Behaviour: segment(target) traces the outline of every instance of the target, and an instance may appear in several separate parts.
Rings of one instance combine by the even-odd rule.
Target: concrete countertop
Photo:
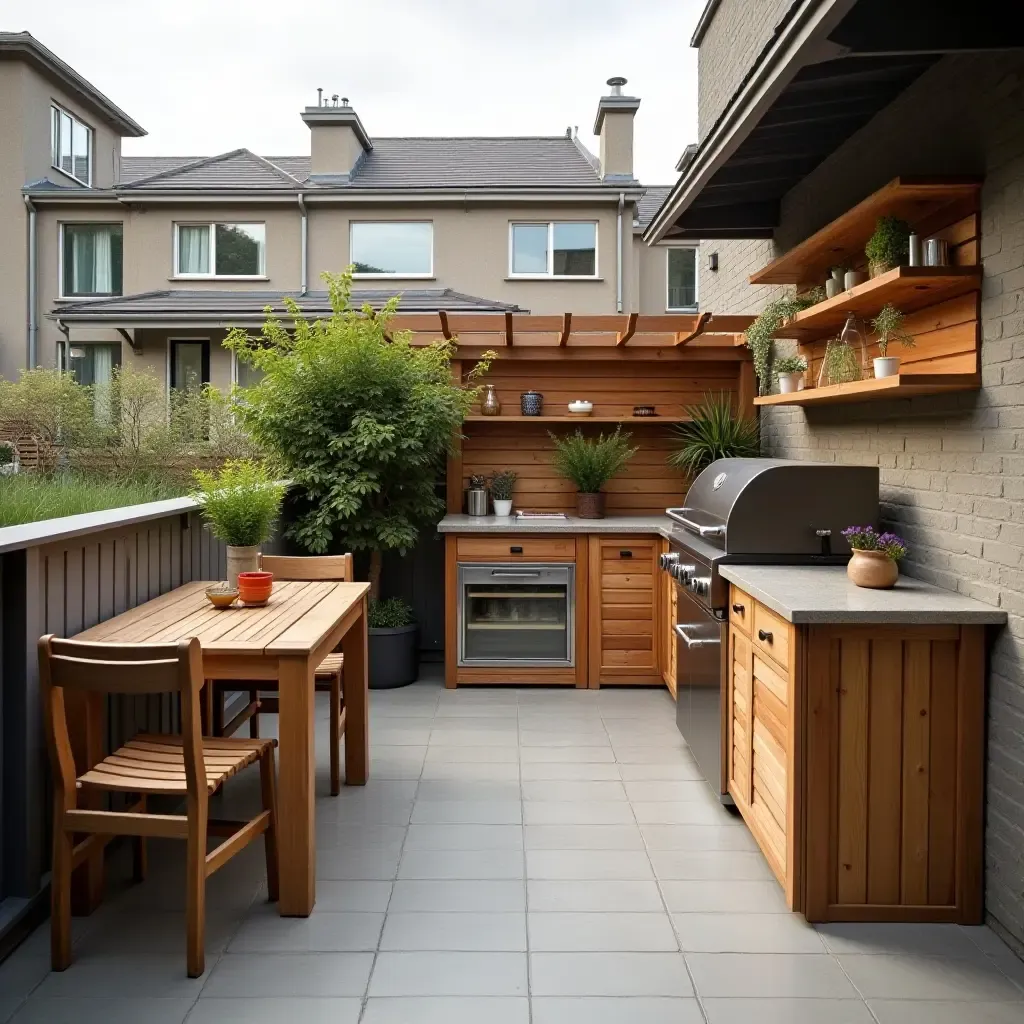
[[[789,622],[796,624],[882,623],[901,624],[1005,624],[1007,616],[1005,612],[962,595],[936,587],[922,581],[901,575],[892,590],[874,590],[857,587],[848,580],[845,567],[766,566],[727,564],[720,567],[721,575]]]
[[[481,516],[470,516],[462,514],[448,514],[440,522],[437,528],[439,533],[508,534],[534,533],[539,534],[651,534],[668,538],[671,533],[672,522],[663,515],[637,516],[612,516],[602,519],[583,519],[570,515],[563,519],[532,519],[520,520],[515,517]]]

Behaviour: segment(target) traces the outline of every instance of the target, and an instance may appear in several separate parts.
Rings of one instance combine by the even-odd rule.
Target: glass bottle
[[[854,314],[850,312],[837,339],[831,340],[827,343],[819,374],[818,387],[847,383],[861,379],[867,374],[868,358],[866,336],[861,323]]]
[[[494,385],[484,385],[485,393],[481,405],[481,411],[484,416],[498,416],[501,411],[501,404],[496,394]]]

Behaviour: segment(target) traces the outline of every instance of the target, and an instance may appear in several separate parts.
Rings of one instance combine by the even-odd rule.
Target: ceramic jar
[[[481,414],[487,416],[496,416],[500,415],[501,409],[501,404],[496,394],[494,385],[484,385],[484,395],[481,404]]]
[[[233,587],[237,585],[238,575],[247,572],[256,572],[259,568],[259,546],[240,546],[226,545],[226,572],[227,582]]]
[[[860,284],[864,283],[867,279],[867,275],[863,272],[850,270],[845,273],[844,278],[844,286],[847,291]]]
[[[540,416],[543,408],[543,394],[532,390],[526,392],[521,395],[521,412],[523,416]]]
[[[896,584],[899,574],[898,563],[880,551],[854,549],[847,567],[847,576],[858,587],[873,589],[890,589]]]

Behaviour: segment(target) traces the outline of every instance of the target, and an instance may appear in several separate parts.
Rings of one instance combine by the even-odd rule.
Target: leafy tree
[[[451,377],[455,341],[413,347],[411,332],[392,331],[388,325],[399,304],[395,297],[376,313],[368,306],[361,311],[350,308],[351,271],[341,275],[324,274],[331,300],[332,316],[309,323],[294,302],[286,302],[294,324],[288,327],[270,313],[258,339],[237,327],[224,342],[240,360],[265,374],[257,384],[236,393],[236,414],[257,442],[278,457],[296,489],[295,514],[285,532],[311,552],[325,553],[336,539],[349,549],[370,551],[371,596],[378,598],[383,550],[405,551],[414,546],[420,527],[436,521],[445,509],[435,486],[451,444],[478,394],[473,382],[489,365],[490,353],[473,370],[467,387]]]
[[[73,375],[43,368],[24,370],[16,381],[0,380],[0,425],[17,436],[36,437],[52,445],[65,449],[74,447],[87,441],[95,432],[96,427],[92,409],[92,389],[77,383]]]

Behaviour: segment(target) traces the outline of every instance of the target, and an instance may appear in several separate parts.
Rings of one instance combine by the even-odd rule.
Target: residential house
[[[800,281],[800,274],[757,272],[896,179],[887,195],[944,181],[962,190],[975,181],[970,216],[944,235],[978,288],[964,323],[938,316],[922,329],[935,332],[933,340],[919,338],[911,370],[930,374],[937,391],[956,351],[961,382],[930,396],[906,374],[904,398],[864,391],[860,402],[833,404],[804,393],[792,404],[762,398],[762,451],[780,457],[877,465],[881,472],[885,525],[907,537],[910,549],[904,572],[1004,608],[1010,621],[991,646],[988,685],[986,908],[991,922],[1009,941],[1024,945],[1024,458],[1024,25],[1019,5],[892,4],[865,0],[709,0],[692,41],[699,54],[699,141],[684,154],[680,177],[646,229],[646,241],[701,240],[700,298],[718,313],[756,313],[784,289],[766,279]],[[932,203],[896,199],[912,226],[943,223]],[[864,252],[852,253],[835,229],[835,263]],[[933,731],[932,766],[942,759],[942,742]],[[945,216],[946,223],[963,216],[963,208]]]
[[[134,157],[121,155],[121,140],[145,134],[142,128],[28,33],[0,33],[3,157],[0,161],[1,214],[17,244],[4,247],[0,269],[0,373],[9,378],[26,365],[69,365],[85,383],[103,381],[122,358],[152,371],[173,387],[204,380],[226,388],[240,373],[220,343],[230,325],[259,325],[266,305],[290,294],[312,313],[328,309],[321,273],[355,265],[356,300],[377,303],[400,291],[403,311],[590,313],[693,311],[697,304],[693,243],[647,247],[639,235],[665,190],[648,192],[633,175],[633,119],[641,100],[623,94],[621,78],[598,103],[594,132],[600,138],[600,155],[591,154],[571,129],[556,137],[374,138],[346,98],[322,96],[300,113],[311,134],[308,154],[264,157],[243,148],[211,157]]]

